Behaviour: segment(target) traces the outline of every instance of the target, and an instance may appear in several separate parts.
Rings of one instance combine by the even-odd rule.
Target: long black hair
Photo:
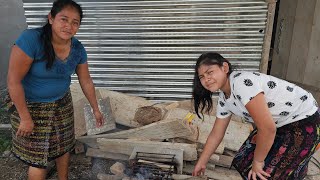
[[[47,22],[43,27],[42,39],[44,43],[44,54],[47,61],[46,68],[49,69],[51,68],[55,59],[55,52],[51,41],[52,39],[52,28],[50,22],[49,24],[49,20],[47,20]],[[58,13],[66,7],[69,6],[75,8],[78,12],[80,16],[80,23],[83,17],[83,12],[81,6],[72,0],[56,0],[54,2],[50,12],[52,17],[54,18]]]
[[[197,61],[195,67],[195,71],[193,83],[193,91],[192,93],[193,97],[194,109],[198,117],[201,118],[199,114],[199,110],[200,108],[200,112],[203,116],[203,111],[205,111],[209,113],[212,107],[212,95],[214,93],[204,88],[201,83],[199,77],[198,70],[201,65],[218,65],[219,67],[223,66],[224,62],[228,63],[229,67],[229,71],[227,75],[229,76],[232,72],[233,70],[232,66],[228,60],[227,60],[222,56],[218,53],[212,52],[208,52],[210,53],[205,53],[200,56]]]

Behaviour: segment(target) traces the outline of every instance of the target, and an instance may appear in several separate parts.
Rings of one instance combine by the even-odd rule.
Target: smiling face
[[[62,9],[59,13],[57,13],[55,17],[52,17],[50,13],[48,16],[49,22],[50,23],[52,27],[52,31],[53,39],[59,40],[63,40],[67,41],[71,39],[77,32],[79,28],[80,24],[80,15],[78,11],[74,7],[70,6],[66,6],[66,7]]]
[[[219,65],[209,65],[203,64],[199,66],[198,71],[198,76],[201,83],[203,87],[211,92],[215,92],[220,89],[223,90],[227,88],[228,85],[229,87],[228,81],[228,77],[227,73],[229,72],[229,68],[227,63],[223,63],[223,66],[220,67]]]

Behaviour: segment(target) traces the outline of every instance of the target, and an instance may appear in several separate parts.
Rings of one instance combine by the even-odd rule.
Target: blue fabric
[[[87,55],[85,50],[83,46],[76,38],[72,38],[71,49],[70,53],[66,60],[62,61],[57,59],[55,60],[51,69],[46,69],[46,64],[47,62],[44,57],[44,44],[41,37],[42,32],[42,28],[38,28],[36,29],[29,29],[24,31],[16,41],[15,44],[33,60],[33,62],[28,72],[22,81],[23,86],[25,93],[26,100],[29,102],[52,102],[62,98],[68,90],[71,83],[71,75],[75,73],[75,70],[78,64],[83,64],[87,62]]]

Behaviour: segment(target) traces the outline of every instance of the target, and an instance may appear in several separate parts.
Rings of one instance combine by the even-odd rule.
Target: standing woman
[[[74,130],[74,119],[72,101],[70,90],[71,76],[75,72],[78,76],[81,87],[93,110],[98,127],[103,124],[103,117],[98,107],[93,83],[88,71],[87,56],[86,52],[83,46],[74,36],[78,31],[83,15],[80,5],[71,0],[58,0],[53,3],[53,7],[48,15],[48,21],[46,25],[41,28],[25,30],[16,41],[12,48],[9,65],[8,76],[8,87],[10,96],[15,107],[15,111],[11,114],[11,120],[13,132],[13,137],[12,152],[18,158],[29,165],[28,176],[30,180],[37,179],[45,179],[47,166],[49,161],[55,160],[57,167],[59,180],[66,180],[68,177],[68,167],[70,156],[70,151],[72,151],[75,143]]]
[[[303,89],[289,82],[264,74],[253,72],[248,72],[232,71],[232,67],[230,63],[218,53],[207,53],[200,56],[197,61],[195,68],[194,85],[193,89],[194,107],[197,114],[210,111],[212,107],[212,93],[220,90],[215,122],[212,130],[208,138],[204,149],[193,171],[193,175],[197,176],[204,173],[209,158],[214,153],[224,136],[232,114],[238,115],[255,124],[257,128],[253,131],[238,151],[232,163],[244,179],[273,179],[277,180],[288,179],[303,179],[306,175],[308,163],[311,157],[320,141],[320,121],[318,105],[312,95]]]

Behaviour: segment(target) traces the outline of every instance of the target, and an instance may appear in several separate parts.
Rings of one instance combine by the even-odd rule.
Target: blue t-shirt
[[[22,81],[23,89],[24,87],[25,97],[28,102],[52,102],[59,99],[63,97],[68,90],[71,82],[71,75],[75,73],[75,70],[78,64],[82,64],[86,63],[87,59],[87,55],[85,50],[83,46],[76,38],[72,38],[71,47],[70,53],[66,60],[62,61],[57,59],[55,60],[51,69],[47,69],[46,66],[47,62],[44,55],[44,45],[43,41],[41,37],[43,31],[41,27],[36,29],[28,29],[24,31],[16,41],[15,44],[16,45],[33,60],[33,62],[28,72]]]

